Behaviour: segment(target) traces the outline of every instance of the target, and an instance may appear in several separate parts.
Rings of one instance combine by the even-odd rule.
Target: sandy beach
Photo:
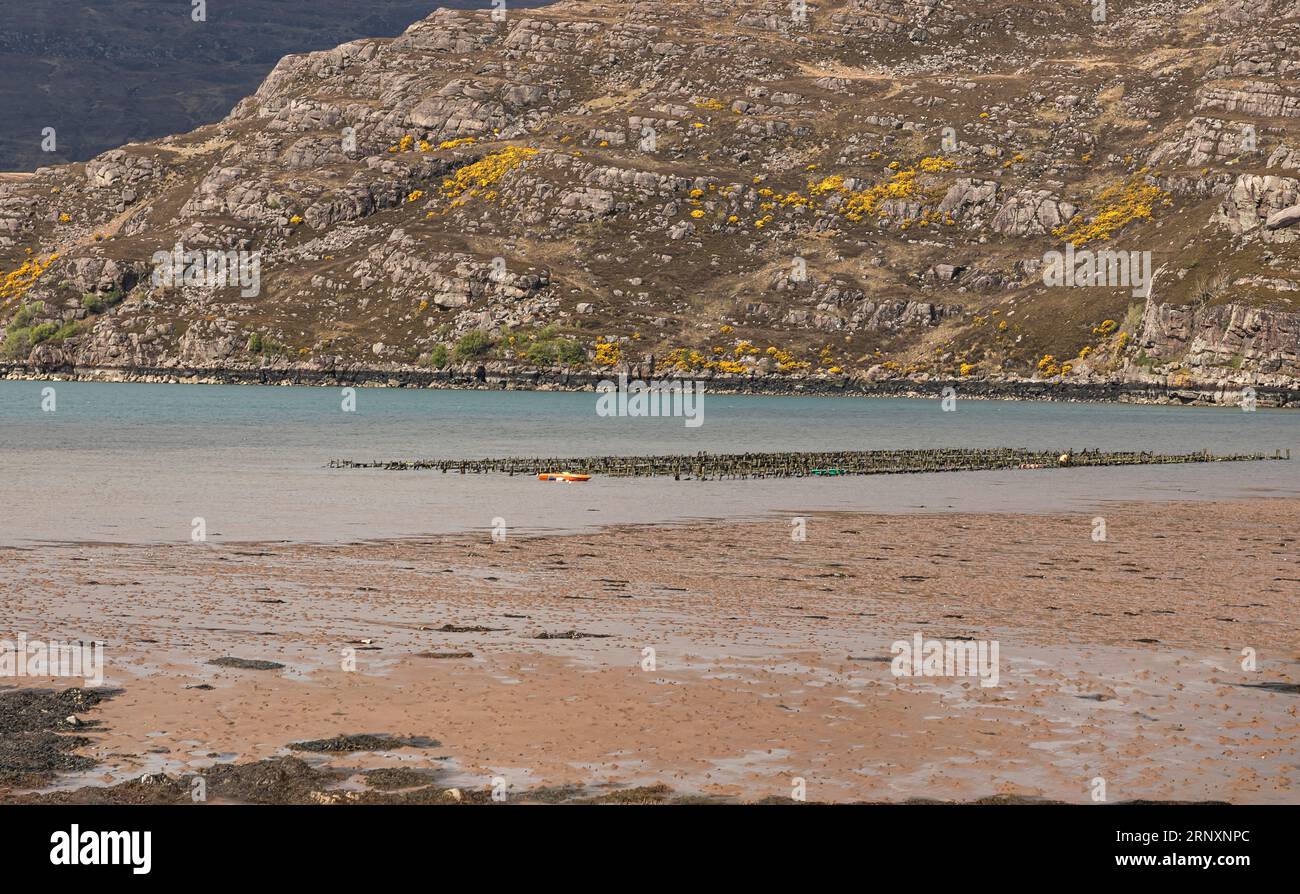
[[[0,779],[0,801],[190,800],[186,780],[198,775],[214,780],[211,800],[357,800],[381,790],[426,800],[572,800],[635,790],[645,799],[789,800],[798,789],[810,801],[967,801],[995,797],[1092,802],[1102,779],[1105,798],[1284,803],[1300,801],[1300,564],[1296,530],[1300,500],[1258,499],[1238,502],[1131,503],[1090,514],[809,514],[801,542],[789,514],[755,521],[609,527],[593,533],[539,537],[468,535],[355,544],[53,545],[0,549],[0,636],[104,641],[105,699],[54,723],[46,732],[81,737],[78,766]],[[997,686],[971,676],[897,676],[892,645],[920,634],[927,640],[998,644]],[[302,759],[312,774],[296,787],[221,786],[233,766],[256,765],[291,775]],[[302,750],[293,743],[362,733],[400,739]],[[80,686],[80,680],[28,678],[0,691]],[[41,750],[22,734],[0,725],[0,748]],[[213,665],[225,657],[275,663],[269,670]],[[1097,516],[1105,518],[1105,540],[1094,540]],[[142,795],[141,776],[164,786]]]

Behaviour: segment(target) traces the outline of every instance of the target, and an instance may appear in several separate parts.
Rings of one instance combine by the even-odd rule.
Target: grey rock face
[[[1073,217],[1077,210],[1072,204],[1062,201],[1047,190],[1022,190],[1013,195],[1001,208],[993,218],[990,225],[991,229],[1004,235],[1024,236],[1031,235],[1047,235]]]
[[[1293,206],[1300,204],[1300,179],[1267,175],[1242,174],[1238,177],[1221,202],[1212,219],[1234,235],[1249,238],[1258,238],[1266,242],[1291,242],[1297,238],[1297,233],[1287,229],[1280,222],[1287,219],[1287,214]],[[1268,226],[1269,220],[1275,220],[1279,224]]]
[[[1155,357],[1181,360],[1195,368],[1226,367],[1246,373],[1292,377],[1300,375],[1300,314],[1274,312],[1237,305],[1215,306],[1202,309],[1148,302],[1145,307],[1137,341],[1142,350]]]

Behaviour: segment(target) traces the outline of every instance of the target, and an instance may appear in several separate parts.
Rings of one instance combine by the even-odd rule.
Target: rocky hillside
[[[258,90],[218,124],[5,181],[0,189],[0,318],[7,322],[3,352],[22,371],[301,369],[334,373],[472,368],[505,374],[537,368],[803,380],[1039,379],[1294,387],[1300,368],[1300,0],[1217,0],[1204,4],[1110,2],[1103,22],[1079,0],[832,0],[793,5],[786,0],[563,2],[538,10],[438,11],[394,39],[368,39],[282,60]],[[1120,279],[1048,286],[1044,259],[1068,248],[1078,258],[1149,260],[1154,285]],[[156,253],[180,249],[249,262],[258,286],[207,276],[158,278]]]
[[[5,109],[5,126],[0,129],[0,171],[31,171],[39,166],[85,160],[131,140],[166,136],[217,120],[257,87],[283,54],[331,47],[351,38],[395,35],[439,6],[488,8],[490,0],[237,0],[210,0],[200,13],[189,0],[113,0],[69,5],[68,0],[24,0],[4,4],[4,28],[0,30],[0,109]],[[512,0],[511,7],[539,5],[539,0]],[[53,127],[55,140],[47,142],[43,131]]]

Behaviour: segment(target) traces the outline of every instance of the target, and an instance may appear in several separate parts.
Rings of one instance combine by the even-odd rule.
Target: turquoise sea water
[[[188,541],[192,517],[204,517],[212,538],[328,541],[484,529],[498,516],[519,529],[571,529],[592,524],[840,509],[880,511],[1009,510],[1044,511],[1075,509],[1121,499],[1199,499],[1256,494],[1300,495],[1300,413],[1287,411],[958,400],[956,412],[943,412],[938,400],[704,395],[704,424],[689,429],[681,418],[605,418],[597,415],[595,394],[383,389],[356,389],[356,412],[342,412],[342,389],[2,381],[0,385],[0,543],[58,540]],[[1294,450],[1292,463],[1217,464],[1158,468],[1054,470],[1036,474],[996,472],[752,482],[597,481],[571,487],[517,478],[328,470],[329,459],[388,459],[935,447],[939,446],[1237,452]],[[56,411],[42,411],[42,388],[55,388]]]

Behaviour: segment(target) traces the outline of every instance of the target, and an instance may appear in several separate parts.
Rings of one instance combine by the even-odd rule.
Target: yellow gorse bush
[[[809,186],[809,192],[816,196],[821,196],[830,193],[841,192],[844,188],[845,178],[840,175],[829,175],[817,184]]]
[[[22,297],[40,278],[58,258],[59,254],[53,253],[45,261],[41,261],[39,257],[31,258],[18,268],[5,275],[0,281],[0,302],[6,305],[13,301]]]
[[[1146,181],[1146,169],[1142,169],[1125,180],[1111,185],[1098,194],[1093,203],[1097,210],[1086,221],[1081,215],[1052,231],[1054,235],[1080,248],[1088,243],[1108,239],[1130,222],[1141,219],[1150,219],[1155,205],[1159,203],[1167,206],[1172,203],[1169,193]]]
[[[503,149],[455,171],[451,177],[444,179],[442,186],[442,195],[453,200],[453,206],[462,205],[470,198],[478,195],[480,190],[489,189],[510,172],[538,153],[538,148],[508,146]]]
[[[955,163],[950,160],[936,157],[927,157],[921,159],[915,166],[895,169],[887,181],[864,190],[853,192],[840,188],[846,198],[839,211],[850,221],[859,222],[871,215],[885,216],[880,212],[883,203],[890,200],[910,199],[917,195],[919,186],[918,178],[921,173],[937,173],[954,169]]]
[[[790,352],[773,345],[766,349],[765,353],[776,362],[780,371],[785,372],[808,368],[812,365],[807,361],[800,361]]]
[[[698,351],[682,348],[678,348],[669,352],[666,358],[666,362],[670,367],[680,371],[687,372],[703,368],[708,361],[706,357]]]
[[[616,366],[622,361],[622,349],[618,343],[598,339],[595,344],[594,357],[594,363],[598,366],[607,368]]]
[[[887,216],[881,212],[883,203],[892,199],[928,198],[923,190],[923,175],[942,173],[956,168],[955,162],[941,157],[925,157],[905,168],[898,162],[890,163],[890,177],[884,182],[863,190],[849,190],[844,175],[832,174],[821,178],[808,180],[806,191],[793,190],[783,193],[764,185],[757,189],[759,215],[752,223],[756,229],[764,229],[775,220],[776,213],[787,209],[819,207],[820,200],[841,196],[838,212],[850,221],[859,222],[872,215]],[[899,225],[905,229],[914,223],[924,226],[942,224],[955,226],[955,220],[933,208],[926,208],[916,220],[904,220]],[[701,189],[690,191],[692,205],[704,194]],[[762,175],[755,175],[752,182],[756,187],[767,178]],[[727,223],[734,224],[740,219],[734,214],[727,217]],[[717,190],[723,195],[730,195],[730,188]],[[817,165],[808,165],[807,170],[814,170]]]

